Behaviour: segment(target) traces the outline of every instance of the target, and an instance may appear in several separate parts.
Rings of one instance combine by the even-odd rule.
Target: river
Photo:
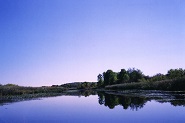
[[[138,96],[121,94],[100,93],[92,95],[91,94],[83,96],[81,95],[64,95],[53,97],[42,98],[31,100],[21,101],[17,102],[5,103],[1,104],[0,109],[0,123],[124,123],[181,123],[185,123],[185,103],[184,98],[172,99],[168,99],[163,100],[155,96],[152,98],[145,96]]]

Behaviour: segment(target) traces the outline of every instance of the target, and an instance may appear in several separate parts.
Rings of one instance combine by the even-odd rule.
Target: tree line
[[[163,74],[159,73],[153,76],[148,76],[144,75],[142,71],[138,69],[133,68],[129,68],[128,70],[123,69],[122,68],[120,72],[115,72],[111,70],[106,70],[108,71],[101,73],[103,74],[98,74],[97,78],[98,82],[98,84],[97,82],[98,87],[104,87],[108,85],[120,84],[124,83],[141,82],[150,82],[166,80],[181,78],[185,77],[185,69],[180,68],[176,69],[171,69],[167,71],[167,74]]]

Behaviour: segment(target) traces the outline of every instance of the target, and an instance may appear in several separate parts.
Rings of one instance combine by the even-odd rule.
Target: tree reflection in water
[[[142,95],[142,96],[137,95],[133,95],[125,94],[114,93],[98,92],[98,101],[100,105],[103,105],[110,108],[111,109],[112,109],[116,108],[114,107],[119,105],[123,107],[123,109],[128,110],[126,109],[137,110],[143,108],[147,101],[155,100],[156,101],[160,103],[164,103],[167,102],[174,106],[185,106],[185,101],[184,94],[182,94],[168,93],[169,97],[173,97],[174,98],[169,98],[161,96],[162,94],[163,96],[162,92],[160,96],[158,96],[159,94],[154,95],[150,94],[153,96]],[[167,95],[166,93],[163,95]]]
[[[98,96],[99,98],[98,100],[100,105],[103,105],[107,107],[107,105],[110,109],[114,109],[116,105],[117,106],[119,105],[123,106],[123,109],[127,109],[130,108],[132,110],[136,110],[136,111],[144,106],[147,101],[144,97],[132,97],[120,95],[107,94],[107,93],[98,92]]]

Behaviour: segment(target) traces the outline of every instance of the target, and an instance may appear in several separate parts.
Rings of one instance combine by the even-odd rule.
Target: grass
[[[175,91],[184,91],[185,89],[185,77],[181,78],[171,80],[167,80],[152,82],[136,82],[130,83],[118,84],[106,86],[105,89],[122,90],[136,89],[141,90],[160,90]]]
[[[18,95],[31,94],[46,93],[60,93],[64,91],[65,89],[62,87],[26,87],[15,85],[7,84],[9,85],[6,85],[0,86],[0,96],[5,96]]]

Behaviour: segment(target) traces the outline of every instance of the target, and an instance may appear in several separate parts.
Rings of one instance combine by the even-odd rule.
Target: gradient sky
[[[109,69],[118,72],[123,68],[127,69],[134,67],[139,69],[146,75],[153,75],[157,73],[161,73],[166,74],[168,69],[175,68],[185,68],[185,0],[0,0],[0,83],[5,84],[10,83],[27,86],[36,86],[58,84],[79,81],[97,81],[97,75]]]

